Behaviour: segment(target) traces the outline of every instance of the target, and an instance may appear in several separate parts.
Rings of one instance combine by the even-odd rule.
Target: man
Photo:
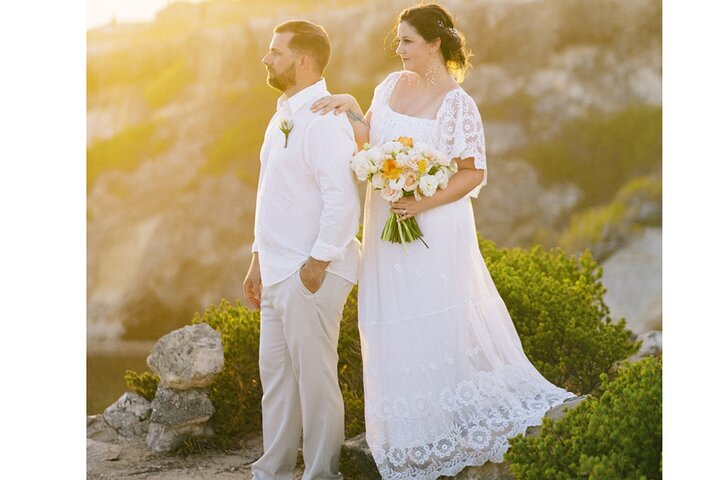
[[[330,41],[323,27],[304,21],[288,21],[275,28],[269,51],[262,61],[268,72],[267,83],[282,92],[276,113],[269,123],[260,155],[261,165],[257,197],[253,258],[243,286],[249,304],[261,310],[260,354],[259,364],[263,395],[262,402],[264,455],[251,466],[255,480],[292,480],[301,436],[305,468],[303,480],[340,479],[339,466],[340,449],[344,439],[344,407],[337,376],[339,325],[346,298],[359,274],[360,246],[355,236],[358,230],[360,209],[358,193],[348,164],[356,149],[353,132],[346,115],[322,115],[311,112],[310,107],[317,99],[329,95],[322,75],[330,57]]]

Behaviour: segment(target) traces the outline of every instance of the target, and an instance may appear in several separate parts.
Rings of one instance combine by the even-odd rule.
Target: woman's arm
[[[484,177],[485,169],[476,169],[474,163],[474,158],[457,159],[458,171],[449,179],[447,187],[443,189],[438,188],[433,196],[428,197],[422,196],[420,201],[415,200],[414,196],[404,197],[395,202],[392,202],[390,209],[399,215],[399,220],[406,220],[432,208],[445,204],[453,202],[465,196],[481,183]]]
[[[369,142],[369,129],[372,113],[370,109],[363,115],[362,110],[355,98],[351,95],[347,94],[337,94],[321,98],[311,106],[311,111],[323,114],[323,115],[333,110],[335,115],[346,112],[354,132],[355,139],[359,150],[363,149],[365,143]]]

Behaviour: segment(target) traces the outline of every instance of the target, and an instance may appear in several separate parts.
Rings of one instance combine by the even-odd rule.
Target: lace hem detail
[[[546,411],[575,395],[549,383],[529,365],[526,371],[514,366],[479,374],[474,379],[461,382],[453,389],[446,387],[439,395],[421,394],[412,399],[402,398],[384,399],[369,406],[366,413],[368,445],[384,479],[408,479],[430,480],[442,475],[453,475],[469,465],[481,465],[487,461],[500,462],[509,447],[508,440],[520,433],[524,434],[529,426],[540,425]],[[387,431],[389,425],[400,426],[395,431]]]

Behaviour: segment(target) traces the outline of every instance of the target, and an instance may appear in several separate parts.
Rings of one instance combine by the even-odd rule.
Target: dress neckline
[[[435,122],[439,119],[439,115],[446,101],[450,96],[453,92],[458,91],[463,89],[459,86],[448,91],[444,96],[439,106],[434,118],[422,117],[410,115],[395,111],[390,105],[390,100],[396,88],[398,83],[404,72],[400,71],[395,82],[390,88],[390,91],[385,100],[385,105],[389,111],[395,114],[408,118],[427,121]]]

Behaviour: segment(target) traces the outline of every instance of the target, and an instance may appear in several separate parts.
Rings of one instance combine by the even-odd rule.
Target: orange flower
[[[413,139],[410,137],[408,137],[401,136],[394,140],[395,141],[396,141],[407,147],[412,148],[413,148]]]
[[[383,164],[381,171],[382,177],[388,179],[395,179],[399,178],[400,174],[402,173],[403,169],[399,167],[396,163],[393,158],[387,158]]]

